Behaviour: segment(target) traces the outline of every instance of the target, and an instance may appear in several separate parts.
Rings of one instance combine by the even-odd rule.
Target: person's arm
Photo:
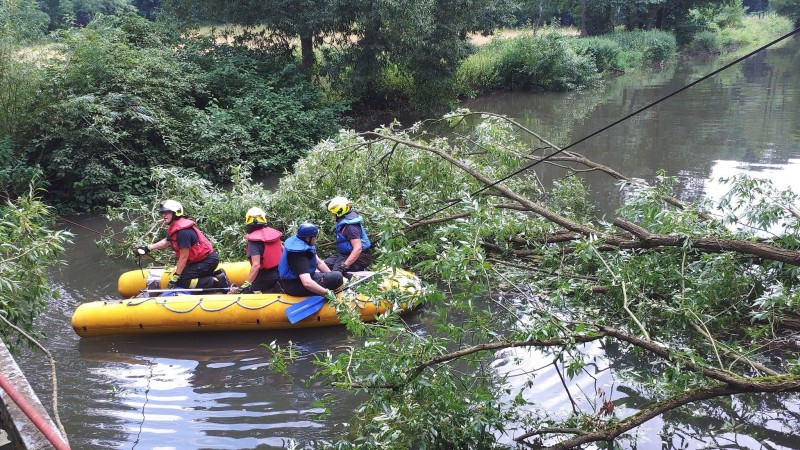
[[[303,273],[299,275],[299,279],[304,287],[308,290],[317,294],[321,295],[325,295],[328,293],[328,289],[315,282],[309,273]]]
[[[164,239],[148,245],[146,246],[148,250],[158,250],[166,248],[170,246],[170,245],[166,238],[164,238]]]
[[[318,257],[317,258],[317,268],[319,271],[324,273],[331,272],[331,270],[324,261],[324,260]]]
[[[246,280],[246,282],[252,284],[257,276],[258,273],[261,268],[261,255],[254,255],[250,257],[251,268]]]
[[[341,265],[343,269],[348,269],[351,265],[357,261],[362,252],[362,242],[360,238],[356,239],[351,239],[350,242],[352,246],[352,250],[345,261]]]
[[[230,289],[228,292],[229,294],[240,293],[244,292],[244,290],[250,287],[254,281],[261,267],[261,257],[258,253],[254,255],[249,257],[251,268],[245,281],[239,286],[231,285]]]

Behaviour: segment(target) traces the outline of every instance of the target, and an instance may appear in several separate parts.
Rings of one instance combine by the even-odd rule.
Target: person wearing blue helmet
[[[323,295],[329,300],[335,300],[335,295],[333,290],[341,286],[343,281],[342,272],[332,271],[323,260],[317,257],[315,246],[320,229],[313,223],[305,222],[299,225],[296,234],[288,238],[284,243],[284,248],[278,266],[281,288],[287,294],[295,296],[302,296]]]

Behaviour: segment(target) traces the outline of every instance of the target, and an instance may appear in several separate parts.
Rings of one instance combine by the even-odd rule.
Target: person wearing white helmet
[[[364,229],[362,217],[353,209],[350,201],[346,197],[337,196],[329,201],[327,208],[336,222],[335,229],[336,237],[337,253],[325,259],[326,264],[333,270],[345,273],[366,270],[371,262],[372,245]]]
[[[239,287],[232,287],[229,293],[238,294],[280,292],[276,288],[279,277],[278,266],[283,250],[281,242],[282,232],[267,226],[266,213],[262,208],[252,207],[245,213],[245,222],[247,234],[246,254],[251,265],[251,269],[245,281]]]
[[[172,247],[177,257],[177,265],[167,287],[172,290],[177,287],[186,288],[226,288],[231,285],[223,269],[214,272],[219,262],[218,253],[214,250],[210,242],[197,227],[195,222],[185,217],[184,207],[176,200],[166,200],[160,205],[159,212],[167,229],[167,236],[154,243],[136,248],[135,252],[139,255],[147,254],[152,250],[156,250]]]

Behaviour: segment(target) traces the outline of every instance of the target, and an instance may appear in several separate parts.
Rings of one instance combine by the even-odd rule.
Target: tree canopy
[[[324,55],[323,66],[314,69],[319,73],[325,73],[331,88],[370,105],[386,105],[386,100],[380,98],[387,90],[378,83],[388,77],[401,77],[408,83],[418,106],[428,106],[454,99],[452,80],[459,63],[466,57],[469,46],[467,39],[470,33],[492,33],[496,28],[512,23],[516,4],[510,0],[495,1],[479,0],[448,1],[432,0],[422,2],[402,0],[383,2],[358,1],[330,2],[311,1],[295,2],[276,1],[258,2],[243,2],[176,0],[176,12],[183,17],[231,24],[260,25],[259,33],[269,42],[292,48],[299,43],[304,67],[311,72],[317,50]]]

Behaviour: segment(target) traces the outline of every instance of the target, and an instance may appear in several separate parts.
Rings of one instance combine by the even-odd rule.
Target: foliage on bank
[[[165,166],[190,168],[213,183],[224,183],[230,176],[230,167],[244,161],[255,176],[283,171],[319,141],[332,135],[345,122],[344,114],[348,104],[362,111],[411,108],[417,113],[456,103],[457,98],[497,90],[568,91],[594,86],[602,76],[667,59],[676,52],[676,40],[664,30],[620,32],[587,38],[559,37],[546,33],[494,40],[463,61],[473,49],[466,38],[473,31],[486,32],[507,21],[512,4],[478,1],[459,10],[455,17],[439,1],[411,17],[386,16],[403,6],[393,3],[338,18],[336,10],[301,29],[287,26],[234,36],[230,41],[214,40],[222,36],[182,35],[163,22],[151,22],[132,15],[100,16],[85,27],[63,30],[52,36],[54,44],[32,47],[21,46],[43,36],[44,16],[28,2],[12,0],[3,4],[6,34],[0,38],[0,155],[9,163],[0,170],[0,179],[12,193],[24,192],[32,173],[42,169],[50,202],[81,211],[120,203],[126,195],[152,195],[154,187],[149,178],[150,167]],[[784,31],[788,22],[773,17],[741,19],[742,10],[712,5],[691,9],[692,29],[701,32],[691,45],[706,50],[759,43]],[[353,37],[354,42],[308,43],[318,58],[312,67],[304,67],[306,54],[292,55],[295,34],[331,30]],[[238,5],[230,5],[232,17],[244,20],[251,13]],[[427,24],[423,31],[413,25],[418,22]],[[360,27],[370,17],[369,28]],[[456,28],[452,20],[464,21]],[[330,28],[333,19],[340,28]]]
[[[726,26],[718,24],[711,19],[697,19],[702,25],[702,29],[693,35],[691,39],[684,48],[684,52],[689,53],[724,54],[743,49],[754,48],[765,44],[770,41],[791,31],[793,27],[791,20],[786,17],[773,14],[767,14],[762,17],[749,16],[734,24]]]
[[[190,167],[208,179],[219,183],[229,178],[231,165],[238,161],[252,161],[254,171],[259,174],[278,172],[337,129],[344,104],[325,101],[319,87],[311,83],[293,62],[263,51],[242,46],[219,45],[207,39],[184,38],[167,28],[130,14],[121,18],[100,17],[84,28],[73,28],[59,33],[58,44],[47,48],[49,58],[45,67],[17,61],[13,72],[2,78],[16,88],[5,92],[23,92],[13,100],[27,102],[14,117],[19,125],[0,136],[0,148],[22,167],[40,167],[49,183],[47,190],[50,201],[79,211],[119,203],[124,196],[152,193],[148,175],[151,167],[163,164]],[[27,70],[39,76],[23,78]]]
[[[662,30],[640,31],[617,31],[603,35],[586,37],[562,36],[545,30],[537,34],[525,34],[509,39],[498,38],[478,48],[459,68],[456,78],[462,93],[471,95],[500,90],[568,91],[594,86],[600,77],[662,63],[676,57],[679,51],[689,53],[722,54],[742,49],[752,49],[791,31],[792,25],[788,19],[771,14],[760,17],[718,13],[713,10],[695,10],[693,21],[698,31],[688,39],[683,49],[679,49],[675,34]]]
[[[33,325],[36,317],[49,306],[53,298],[58,298],[58,291],[50,286],[48,279],[47,272],[51,267],[62,263],[61,258],[65,250],[65,245],[71,242],[71,233],[54,229],[55,220],[53,208],[43,204],[40,192],[32,184],[28,192],[14,200],[0,205],[0,316],[15,326],[31,336],[41,336],[45,333]],[[13,349],[18,348],[20,342],[29,343],[3,321],[0,324],[0,336]]]
[[[224,241],[231,230],[243,235],[242,215],[249,206],[262,206],[271,225],[291,234],[300,221],[310,220],[323,225],[319,252],[325,254],[333,237],[324,201],[335,195],[347,195],[362,214],[377,251],[375,264],[411,268],[430,282],[418,324],[410,326],[394,318],[350,328],[364,337],[364,345],[313,356],[321,370],[314,377],[349,391],[368,392],[348,435],[330,446],[334,448],[487,448],[540,443],[535,436],[570,447],[596,441],[632,439],[637,417],[654,418],[664,406],[687,414],[710,399],[748,392],[800,392],[797,359],[778,357],[797,317],[800,216],[797,194],[777,191],[768,183],[741,178],[729,181],[732,192],[719,203],[684,204],[671,196],[675,180],[662,174],[649,185],[631,179],[622,184],[624,202],[612,224],[594,217],[578,172],[570,169],[552,186],[544,186],[531,171],[504,179],[542,156],[530,150],[529,138],[512,120],[458,111],[442,119],[452,132],[446,138],[428,128],[400,129],[397,123],[368,134],[346,131],[317,145],[271,193],[258,189],[242,177],[230,192],[197,186],[197,178],[177,175],[163,194],[187,199],[190,215],[198,216],[227,256],[244,255],[243,241]],[[494,362],[514,360],[513,348],[538,354],[543,367],[555,367],[567,387],[576,376],[599,361],[580,344],[593,342],[607,350],[614,385],[634,386],[651,397],[633,405],[591,391],[568,411],[551,411],[536,403],[531,393],[539,369],[532,369],[523,383],[496,369]],[[134,202],[116,210],[113,217],[129,219],[126,252],[159,225],[154,213],[157,205]],[[577,164],[593,164],[568,151],[563,156]],[[556,434],[559,429],[580,429],[570,437]],[[277,353],[297,357],[298,349]]]

